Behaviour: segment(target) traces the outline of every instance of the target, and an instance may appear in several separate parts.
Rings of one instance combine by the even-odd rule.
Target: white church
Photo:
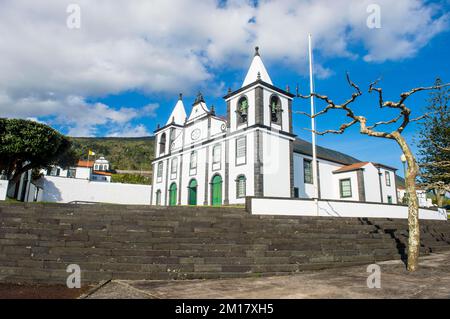
[[[152,163],[154,172],[151,199],[152,205],[221,205],[244,204],[246,196],[272,198],[312,198],[314,194],[312,168],[312,148],[310,143],[297,138],[293,132],[292,109],[293,94],[274,85],[256,48],[254,57],[241,88],[233,92],[229,92],[224,98],[227,106],[226,118],[218,117],[213,109],[208,107],[202,95],[198,94],[188,117],[181,95],[166,124],[155,131],[155,158]],[[361,161],[345,154],[317,146],[318,191],[319,199],[396,204],[398,201],[395,174],[396,169],[382,164]]]

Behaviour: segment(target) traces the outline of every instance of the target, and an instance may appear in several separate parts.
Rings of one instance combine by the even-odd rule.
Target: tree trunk
[[[438,189],[435,191],[436,199],[436,203],[438,207],[443,207],[444,205],[445,192],[440,192],[442,191]]]
[[[406,158],[407,166],[405,182],[406,193],[408,197],[408,225],[409,229],[407,270],[411,272],[416,271],[418,267],[418,261],[420,245],[420,237],[419,214],[418,199],[416,191],[416,179],[419,169],[417,163],[413,154],[405,140],[397,131],[393,135],[403,152]]]

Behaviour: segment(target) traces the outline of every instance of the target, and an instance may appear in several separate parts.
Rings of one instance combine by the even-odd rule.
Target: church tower
[[[246,167],[254,177],[250,193],[255,196],[293,197],[293,142],[295,138],[292,128],[292,102],[294,95],[289,92],[274,86],[261,58],[258,47],[256,47],[253,59],[241,88],[233,92],[229,92],[224,98],[227,104],[227,116],[228,134],[238,136],[244,133],[246,137],[245,146],[248,151],[248,158],[245,164],[251,163],[251,167]],[[233,146],[237,154],[244,147],[243,142],[230,145],[230,154],[233,154]],[[244,165],[236,161],[235,165]]]

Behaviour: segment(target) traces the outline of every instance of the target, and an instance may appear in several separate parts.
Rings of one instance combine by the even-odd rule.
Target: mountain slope
[[[88,150],[91,150],[96,153],[95,158],[102,156],[109,160],[112,166],[112,169],[119,170],[151,170],[151,161],[154,157],[154,137],[123,138],[121,137],[97,137],[93,138],[75,137],[71,137],[74,147],[80,158],[86,160],[88,157]]]

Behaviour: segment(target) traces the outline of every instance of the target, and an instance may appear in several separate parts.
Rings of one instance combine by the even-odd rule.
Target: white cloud
[[[438,4],[431,4],[422,0],[377,0],[381,8],[382,29],[368,29],[366,6],[374,1],[329,0],[303,1],[290,0],[260,1],[256,7],[252,5],[253,1],[232,0],[219,7],[214,0],[197,1],[193,0],[118,0],[76,1],[81,7],[81,30],[66,28],[67,6],[73,0],[2,0],[0,15],[0,112],[3,116],[50,118],[49,123],[61,123],[67,127],[69,134],[88,135],[96,134],[99,125],[127,125],[146,111],[131,107],[125,107],[118,110],[103,104],[85,102],[90,98],[134,90],[150,93],[168,93],[189,92],[193,87],[200,86],[212,93],[224,85],[214,74],[224,68],[245,68],[253,47],[258,43],[266,63],[282,63],[293,66],[300,72],[306,72],[307,33],[313,32],[315,48],[319,53],[316,69],[321,77],[328,77],[333,72],[324,63],[328,57],[362,58],[369,62],[381,62],[412,57],[436,35],[446,29],[449,17]],[[360,57],[353,49],[355,44],[366,49]],[[149,107],[145,113],[154,115],[155,109]]]
[[[151,133],[144,125],[140,124],[136,126],[133,126],[129,124],[124,127],[118,130],[115,130],[107,134],[107,136],[112,137],[142,137],[151,135]]]

